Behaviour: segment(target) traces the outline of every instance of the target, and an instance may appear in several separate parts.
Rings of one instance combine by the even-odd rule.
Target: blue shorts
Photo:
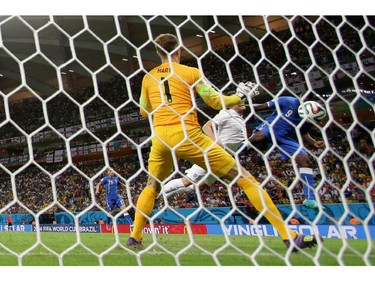
[[[277,143],[277,147],[279,151],[280,155],[283,160],[288,160],[294,155],[307,155],[306,151],[299,143],[297,138],[296,140],[295,132],[288,132],[281,130],[275,130],[273,132]],[[272,143],[272,138],[270,130],[269,125],[265,123],[263,123],[256,127],[253,132],[259,131],[263,133],[267,137],[268,141]]]
[[[119,208],[124,205],[124,201],[120,195],[107,197],[106,196],[107,210],[109,212],[113,211],[115,207]]]

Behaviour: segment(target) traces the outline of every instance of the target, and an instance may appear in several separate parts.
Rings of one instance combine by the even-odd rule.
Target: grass
[[[144,244],[147,248],[146,251],[139,252],[128,249],[125,246],[129,234],[118,234],[118,241],[115,234],[92,234],[82,233],[78,235],[74,233],[41,233],[40,243],[37,243],[37,234],[28,232],[0,232],[0,266],[7,266],[23,265],[28,266],[55,266],[59,265],[70,266],[135,266],[139,265],[152,266],[214,266],[218,265],[229,266],[250,266],[254,265],[269,266],[282,266],[286,265],[303,266],[321,265],[326,266],[335,266],[339,265],[354,266],[375,265],[375,249],[374,241],[356,240],[325,239],[323,246],[305,250],[298,253],[288,253],[285,246],[279,237],[263,237],[261,242],[258,237],[244,236],[229,236],[227,241],[222,235],[194,235],[191,240],[189,235],[157,235],[154,243],[151,235],[145,235]]]

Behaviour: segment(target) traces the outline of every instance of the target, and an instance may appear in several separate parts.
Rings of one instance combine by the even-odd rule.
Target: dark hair
[[[161,56],[165,57],[173,52],[177,50],[179,44],[178,40],[176,36],[172,34],[167,33],[165,34],[161,34],[155,38],[155,46],[156,50]]]
[[[227,96],[231,96],[237,93],[234,91],[227,91],[229,92],[225,92],[223,95]]]

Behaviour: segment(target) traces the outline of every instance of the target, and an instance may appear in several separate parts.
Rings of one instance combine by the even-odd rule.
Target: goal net
[[[0,231],[0,263],[7,265],[374,265],[375,214],[374,209],[375,190],[374,178],[375,20],[374,16],[0,16]],[[289,227],[303,234],[317,234],[325,239],[313,249],[303,249],[297,254],[288,251],[279,235],[263,216],[257,212],[237,185],[219,179],[210,187],[166,197],[163,193],[158,197],[145,229],[144,251],[134,251],[125,247],[131,225],[122,216],[127,213],[133,216],[139,195],[148,180],[147,161],[153,134],[152,117],[144,118],[139,113],[142,76],[160,63],[155,51],[154,37],[162,33],[174,33],[182,42],[182,64],[197,67],[217,90],[223,94],[235,91],[240,82],[251,81],[257,83],[260,94],[254,98],[253,103],[260,104],[286,96],[297,97],[302,102],[309,100],[319,101],[327,109],[327,118],[314,123],[310,135],[325,142],[325,147],[319,149],[303,145],[314,165],[315,193],[320,209],[313,210],[303,206],[304,193],[295,156],[284,162],[280,157],[278,143],[254,146],[235,154],[236,160],[250,171],[270,195]],[[95,195],[96,186],[109,167],[120,180],[119,192],[127,209],[108,214],[104,191]],[[273,111],[257,112],[249,104],[244,116],[248,136]],[[218,113],[198,98],[193,104],[202,125]],[[176,159],[173,170],[162,186],[170,180],[184,176],[193,163]],[[303,141],[297,125],[297,139],[302,147]]]

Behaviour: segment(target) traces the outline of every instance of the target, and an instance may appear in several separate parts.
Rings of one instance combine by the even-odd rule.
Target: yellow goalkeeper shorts
[[[182,159],[187,160],[203,168],[208,171],[205,159],[207,159],[210,168],[212,172],[219,177],[221,177],[227,174],[235,164],[235,159],[219,146],[212,141],[209,137],[202,132],[200,128],[187,125],[185,133],[181,125],[175,125],[173,126],[158,126],[154,128],[155,135],[152,140],[152,145],[148,161],[148,170],[150,174],[159,180],[164,180],[171,173],[174,163],[172,153],[176,156],[176,160]]]

